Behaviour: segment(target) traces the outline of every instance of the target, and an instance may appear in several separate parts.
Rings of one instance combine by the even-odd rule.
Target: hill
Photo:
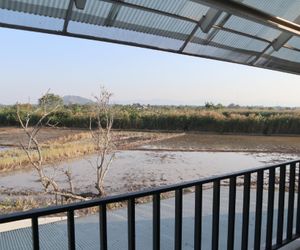
[[[77,104],[82,105],[89,104],[93,103],[93,101],[87,98],[81,97],[80,96],[66,95],[68,96],[64,96],[63,99],[64,105]]]

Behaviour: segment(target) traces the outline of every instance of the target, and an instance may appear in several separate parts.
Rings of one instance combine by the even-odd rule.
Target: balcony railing
[[[250,194],[252,189],[256,191],[255,208],[255,220],[253,244],[254,249],[261,249],[263,245],[265,249],[277,249],[300,237],[300,195],[294,195],[300,193],[300,160],[252,169],[203,179],[136,192],[129,193],[82,202],[32,210],[24,212],[14,213],[0,216],[0,224],[31,218],[32,238],[33,249],[40,249],[38,218],[59,213],[67,213],[68,249],[75,249],[76,245],[74,215],[76,210],[99,206],[100,249],[104,250],[108,249],[107,226],[109,222],[107,218],[107,204],[122,202],[127,202],[128,249],[132,250],[136,248],[135,208],[137,199],[152,196],[152,219],[153,231],[152,238],[154,250],[159,250],[161,244],[160,229],[161,221],[160,210],[161,194],[169,192],[175,192],[174,241],[175,250],[183,249],[182,243],[183,225],[183,191],[187,188],[194,188],[195,193],[194,222],[194,250],[201,250],[201,242],[206,240],[202,237],[202,206],[205,201],[202,194],[204,186],[211,184],[213,190],[211,227],[212,233],[211,246],[213,250],[219,249],[220,231],[220,199],[220,189],[226,180],[229,185],[228,211],[227,246],[221,249],[233,249],[236,240],[235,228],[237,192],[237,187],[242,186],[242,209],[241,242],[240,248],[244,250],[249,248],[249,228]],[[264,188],[267,193],[266,233],[262,236],[262,217]],[[274,214],[275,192],[278,197],[277,210]],[[275,213],[277,218],[274,223]]]

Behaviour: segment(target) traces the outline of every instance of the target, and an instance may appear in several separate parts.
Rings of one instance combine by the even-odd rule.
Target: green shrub
[[[116,129],[132,129],[165,130],[196,131],[203,131],[223,133],[249,133],[272,134],[300,134],[300,112],[297,110],[267,110],[244,109],[240,108],[236,109],[230,109],[226,108],[218,109],[182,106],[145,106],[116,105],[111,108],[114,115],[114,123],[113,127]],[[50,116],[52,121],[62,127],[85,128],[89,128],[90,116],[92,119],[92,126],[96,126],[93,112],[90,106],[86,105],[72,105],[65,106]],[[16,115],[16,106],[4,107],[0,109],[0,126],[18,126],[19,124]],[[22,105],[22,110],[21,115],[24,116],[29,112],[35,108],[30,105]],[[41,116],[38,112],[33,114],[30,123],[35,124]]]

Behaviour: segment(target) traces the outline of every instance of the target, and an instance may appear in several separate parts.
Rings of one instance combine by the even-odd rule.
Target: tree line
[[[114,120],[113,129],[156,130],[181,131],[190,131],[226,133],[240,133],[271,134],[300,134],[300,110],[260,108],[255,109],[249,108],[233,107],[229,108],[218,104],[206,103],[204,107],[188,106],[156,106],[136,104],[130,105],[112,105],[111,108],[114,115]],[[58,96],[53,94],[48,94],[47,98],[41,96],[38,105],[41,105],[46,98],[47,102],[47,108],[59,104],[60,108],[50,115],[51,121],[59,127],[82,128],[93,127],[97,127],[97,120],[95,114],[94,104],[82,105],[75,104],[71,105],[63,105],[62,99]],[[16,111],[17,105],[0,108],[0,126],[19,126]],[[18,104],[21,116],[36,108],[36,105],[26,104]],[[41,117],[41,112],[36,112],[32,114],[30,122],[34,125]]]

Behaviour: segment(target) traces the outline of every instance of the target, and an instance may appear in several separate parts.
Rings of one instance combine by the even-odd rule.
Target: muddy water
[[[294,159],[299,157],[295,154],[263,153],[218,152],[208,152],[156,151],[119,151],[116,156],[107,175],[105,183],[105,187],[108,193],[111,194],[142,189],[142,188],[163,185],[196,179],[209,176],[227,173],[244,169],[258,167],[263,165],[277,163]],[[65,179],[61,178],[63,170],[69,167],[72,171],[76,187],[83,191],[89,192],[94,191],[95,170],[90,163],[96,161],[96,156],[92,156],[82,159],[60,164],[54,168],[51,167],[47,168],[48,173],[56,178],[61,185],[66,185]],[[26,191],[30,190],[37,191],[41,190],[36,173],[32,170],[27,171],[18,171],[0,175],[0,190]]]
[[[194,151],[215,151],[238,152],[265,152],[272,153],[276,152],[289,154],[294,153],[300,154],[300,136],[266,136],[244,135],[231,135],[209,134],[184,134],[184,135],[168,139],[155,142],[141,147],[143,149],[175,150]]]
[[[1,151],[5,151],[11,148],[8,147],[4,147],[0,146],[0,153]]]

